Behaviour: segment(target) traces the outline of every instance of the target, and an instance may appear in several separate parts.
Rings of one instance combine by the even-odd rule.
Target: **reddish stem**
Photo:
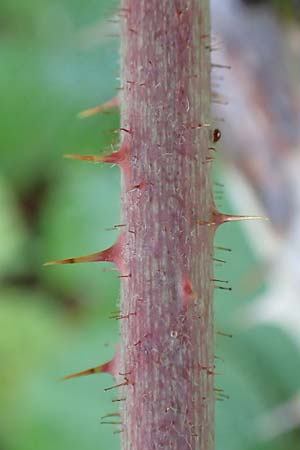
[[[122,49],[121,130],[131,130],[121,133],[121,148],[128,148],[128,164],[123,170],[122,193],[122,222],[127,224],[123,243],[124,271],[129,276],[122,278],[121,319],[121,355],[119,372],[127,375],[118,377],[121,387],[123,432],[122,437],[123,450],[212,450],[214,445],[213,431],[214,415],[213,369],[214,365],[213,348],[213,314],[212,310],[213,276],[212,264],[214,227],[199,224],[212,222],[214,208],[211,189],[209,156],[210,136],[209,126],[210,111],[209,13],[208,0],[123,0],[120,15],[122,19]]]

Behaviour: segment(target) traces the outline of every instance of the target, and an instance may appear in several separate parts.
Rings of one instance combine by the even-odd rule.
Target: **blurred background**
[[[78,119],[78,112],[109,100],[118,89],[118,2],[110,0],[83,2],[76,0],[2,0],[0,7],[0,50],[2,65],[0,76],[0,237],[0,450],[70,449],[119,448],[118,426],[100,424],[101,416],[114,411],[114,394],[103,390],[112,383],[108,374],[61,383],[57,381],[63,375],[102,363],[112,356],[118,339],[118,323],[109,317],[117,307],[120,281],[110,265],[87,264],[44,268],[45,261],[95,252],[113,243],[119,231],[110,229],[119,222],[119,169],[62,159],[64,153],[95,153],[111,148],[119,121],[117,113],[106,113],[83,120]],[[213,68],[213,113],[216,125],[222,132],[214,169],[216,203],[225,213],[254,214],[270,217],[270,222],[224,225],[217,233],[216,244],[232,251],[216,249],[216,277],[230,281],[232,292],[215,290],[217,385],[226,394],[217,403],[217,450],[295,450],[300,446],[300,311],[299,307],[300,255],[299,107],[300,5],[297,0],[281,1],[212,0],[212,59],[215,64],[229,66]]]

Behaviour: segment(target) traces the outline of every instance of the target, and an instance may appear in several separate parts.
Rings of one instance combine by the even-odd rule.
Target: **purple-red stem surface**
[[[214,403],[213,380],[214,369],[213,342],[213,268],[213,239],[216,223],[210,176],[211,155],[210,102],[210,34],[208,0],[122,0],[120,13],[122,22],[121,43],[121,85],[122,223],[126,224],[119,242],[120,253],[118,263],[121,274],[121,347],[117,380],[121,386],[123,431],[122,435],[122,450],[212,450],[214,446]]]

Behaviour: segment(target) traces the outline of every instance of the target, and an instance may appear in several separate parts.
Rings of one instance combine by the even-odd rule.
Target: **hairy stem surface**
[[[210,84],[209,13],[208,0],[122,0],[122,27],[121,148],[128,159],[122,168],[122,223],[127,224],[122,238],[121,351],[119,382],[125,385],[121,388],[123,429],[122,444],[124,450],[195,450],[213,450],[214,406],[213,383],[214,361],[213,353],[212,270],[213,238],[214,228],[207,225],[212,218],[213,204],[210,179]]]

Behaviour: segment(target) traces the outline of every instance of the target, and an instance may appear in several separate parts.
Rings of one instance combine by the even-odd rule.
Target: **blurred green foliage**
[[[244,4],[251,7],[263,6],[271,6],[281,19],[286,21],[298,21],[300,18],[300,0],[242,0]]]
[[[300,4],[299,0],[271,0],[272,5],[278,13],[280,17],[286,20],[299,21],[300,17]]]
[[[115,394],[102,391],[113,382],[107,375],[91,377],[58,384],[57,379],[64,374],[98,364],[112,356],[118,336],[117,324],[109,318],[109,313],[117,308],[119,279],[111,267],[96,264],[43,268],[42,263],[48,260],[93,252],[110,245],[116,239],[116,231],[105,231],[119,222],[119,169],[91,165],[62,159],[64,153],[94,153],[109,148],[115,135],[108,131],[118,127],[118,115],[108,113],[81,122],[76,116],[79,111],[110,99],[118,86],[118,40],[107,35],[115,32],[112,23],[105,20],[115,15],[117,3],[110,0],[92,1],[87,4],[78,0],[38,1],[2,0],[0,7],[0,52],[3,69],[0,73],[1,122],[0,191],[0,282],[0,399],[1,405],[0,448],[4,450],[70,449],[118,448],[118,437],[111,426],[100,426],[99,417],[115,410],[111,400]],[[221,450],[242,450],[294,449],[295,434],[290,434],[275,442],[262,442],[256,431],[256,420],[259,415],[288,399],[300,387],[295,367],[299,367],[298,352],[291,341],[279,329],[263,327],[244,332],[237,324],[236,315],[242,305],[250,301],[253,295],[238,294],[234,289],[233,295],[216,293],[217,329],[233,331],[233,340],[218,336],[216,340],[216,352],[225,360],[218,363],[217,386],[223,388],[232,399],[217,404],[217,448]],[[218,234],[216,241],[233,249],[226,267],[216,269],[217,277],[228,278],[234,287],[255,262],[237,225],[226,226]]]

